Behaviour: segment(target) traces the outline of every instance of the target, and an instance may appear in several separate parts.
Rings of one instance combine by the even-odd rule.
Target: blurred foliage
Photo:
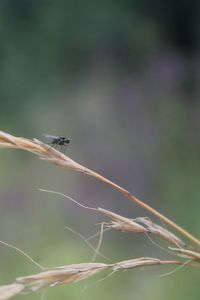
[[[26,102],[34,101],[34,105],[41,100],[38,94],[45,94],[43,101],[53,101],[50,96],[55,90],[63,88],[74,83],[74,76],[79,76],[93,63],[105,58],[112,61],[112,65],[115,69],[129,71],[154,51],[164,46],[169,47],[179,47],[184,53],[187,49],[193,52],[197,50],[199,38],[199,1],[184,2],[160,1],[123,1],[57,1],[7,0],[0,3],[0,36],[1,40],[0,53],[1,72],[0,77],[1,104],[2,110],[9,114],[12,106],[19,114]]]

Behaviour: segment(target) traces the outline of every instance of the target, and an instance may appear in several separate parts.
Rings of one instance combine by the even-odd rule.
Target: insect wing
[[[58,140],[61,138],[59,136],[55,136],[46,134],[43,134],[46,138],[52,141],[54,140]]]

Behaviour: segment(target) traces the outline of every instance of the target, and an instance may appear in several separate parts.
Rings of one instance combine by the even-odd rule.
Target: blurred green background
[[[0,129],[15,135],[43,139],[43,133],[69,136],[73,140],[66,153],[75,160],[93,169],[128,189],[136,196],[146,201],[198,237],[200,224],[199,212],[200,140],[200,67],[200,2],[196,0],[187,1],[129,0],[76,1],[0,0]],[[0,150],[0,239],[23,249],[43,266],[54,266],[91,261],[93,253],[84,242],[64,227],[68,226],[87,237],[100,230],[95,224],[106,219],[74,205],[61,197],[40,192],[38,188],[50,189],[70,195],[83,204],[108,209],[129,217],[147,216],[148,214],[105,185],[83,175],[62,170],[39,160],[31,154],[14,150]],[[118,273],[107,280],[89,288],[82,294],[82,289],[102,278],[103,274],[79,283],[58,287],[48,288],[44,299],[138,299],[199,299],[198,270],[186,268],[170,276],[158,277],[165,273],[171,271],[173,267],[154,267]],[[173,258],[153,245],[144,236],[134,236],[117,232],[109,232],[104,235],[101,252],[114,261],[145,256]],[[41,271],[16,251],[0,245],[0,284],[11,283],[16,277],[35,273]],[[15,299],[40,299],[42,292],[21,296]],[[92,240],[93,246],[97,245],[98,240]]]

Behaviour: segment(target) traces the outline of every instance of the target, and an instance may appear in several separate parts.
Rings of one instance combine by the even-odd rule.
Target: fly
[[[49,139],[51,145],[56,147],[57,145],[61,146],[61,150],[62,150],[62,146],[66,146],[70,143],[71,139],[69,138],[67,138],[63,136],[59,136],[47,135],[46,134],[44,135],[48,138],[46,139]]]

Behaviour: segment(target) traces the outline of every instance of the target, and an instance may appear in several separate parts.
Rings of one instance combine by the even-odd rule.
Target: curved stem
[[[111,186],[126,197],[127,198],[133,202],[137,203],[138,205],[146,210],[159,218],[167,224],[174,228],[176,230],[184,236],[186,237],[193,242],[200,246],[200,240],[196,238],[191,234],[183,228],[170,219],[165,216],[152,207],[141,200],[132,195],[129,191],[116,184],[108,179],[97,173],[90,170],[91,169],[87,169],[83,172],[98,179],[106,183]]]

